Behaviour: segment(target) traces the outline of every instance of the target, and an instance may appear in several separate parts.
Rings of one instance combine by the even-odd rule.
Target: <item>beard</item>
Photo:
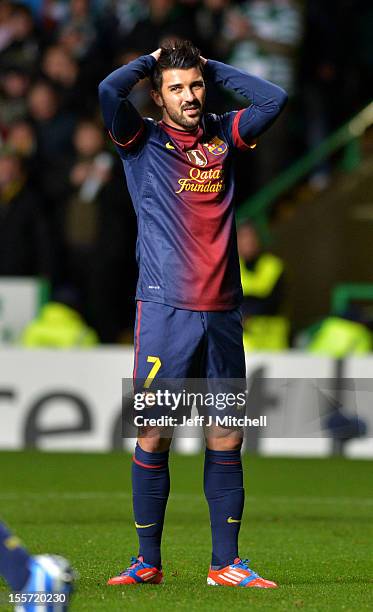
[[[202,108],[201,104],[196,100],[195,102],[191,104],[185,105],[178,111],[170,108],[165,105],[164,104],[164,108],[172,121],[181,127],[188,130],[192,130],[199,125],[202,113]],[[184,112],[189,109],[194,111],[193,116],[189,116]]]

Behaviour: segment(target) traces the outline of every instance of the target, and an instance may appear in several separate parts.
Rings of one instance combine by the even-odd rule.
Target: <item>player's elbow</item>
[[[107,78],[104,79],[104,80],[99,83],[98,90],[98,94],[100,102],[101,102],[106,98],[108,94],[109,86],[107,82]]]
[[[108,113],[111,115],[118,102],[118,97],[117,93],[108,79],[107,78],[100,82],[98,89],[98,96],[100,105],[105,117]]]
[[[98,92],[99,102],[105,125],[108,130],[111,130],[112,122],[114,111],[112,110],[116,108],[116,99],[112,93],[110,84],[107,83],[105,78],[99,85],[98,88]]]
[[[285,90],[280,87],[276,86],[272,99],[268,100],[263,110],[266,116],[266,120],[271,123],[281,114],[287,103],[288,99],[288,95]]]
[[[288,101],[288,95],[286,91],[280,87],[278,87],[277,96],[278,105],[281,112],[283,110],[286,105]]]
[[[288,99],[288,95],[286,91],[277,85],[273,85],[271,94],[258,108],[263,117],[264,120],[271,122],[276,119],[283,110],[287,103]]]

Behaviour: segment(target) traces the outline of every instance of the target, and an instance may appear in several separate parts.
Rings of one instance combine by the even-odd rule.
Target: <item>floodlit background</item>
[[[97,84],[113,69],[142,54],[151,52],[167,39],[190,38],[200,47],[203,56],[222,60],[280,84],[289,92],[289,105],[279,120],[248,154],[236,154],[238,239],[244,295],[244,336],[249,376],[256,378],[370,378],[373,366],[372,349],[373,294],[371,234],[373,217],[371,197],[373,147],[372,126],[373,8],[368,1],[227,0],[175,1],[92,0],[0,2],[0,283],[1,411],[0,446],[14,449],[25,445],[46,448],[108,449],[119,446],[120,378],[131,377],[133,331],[137,269],[135,259],[136,223],[120,162],[103,127],[97,100]],[[371,454],[368,402],[345,400],[339,391],[330,398],[336,411],[341,400],[348,418],[356,418],[341,432],[323,426],[321,437],[329,433],[342,443],[327,440],[294,446],[300,451],[327,454],[332,450],[356,456]],[[220,113],[246,104],[232,93],[209,87],[207,109]],[[150,99],[148,81],[142,81],[132,90],[131,99],[143,115],[158,117]],[[293,442],[256,443],[255,449],[264,452],[292,452]],[[37,419],[44,434],[32,439],[27,435],[29,419]],[[82,398],[88,418],[85,428],[81,426],[76,397]],[[268,409],[265,391],[257,401],[263,412]]]

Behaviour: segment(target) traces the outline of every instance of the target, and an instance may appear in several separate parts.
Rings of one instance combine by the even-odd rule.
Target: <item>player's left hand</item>
[[[152,56],[158,61],[161,53],[161,48],[158,49],[150,54]]]

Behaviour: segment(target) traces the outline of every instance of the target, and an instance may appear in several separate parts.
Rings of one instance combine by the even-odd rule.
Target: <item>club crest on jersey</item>
[[[193,164],[197,166],[203,167],[207,165],[207,159],[204,153],[198,149],[194,149],[196,150],[192,150],[186,151],[186,155],[189,161]]]
[[[203,144],[208,150],[210,153],[217,156],[223,154],[227,151],[227,144],[222,140],[216,136],[208,143]]]

